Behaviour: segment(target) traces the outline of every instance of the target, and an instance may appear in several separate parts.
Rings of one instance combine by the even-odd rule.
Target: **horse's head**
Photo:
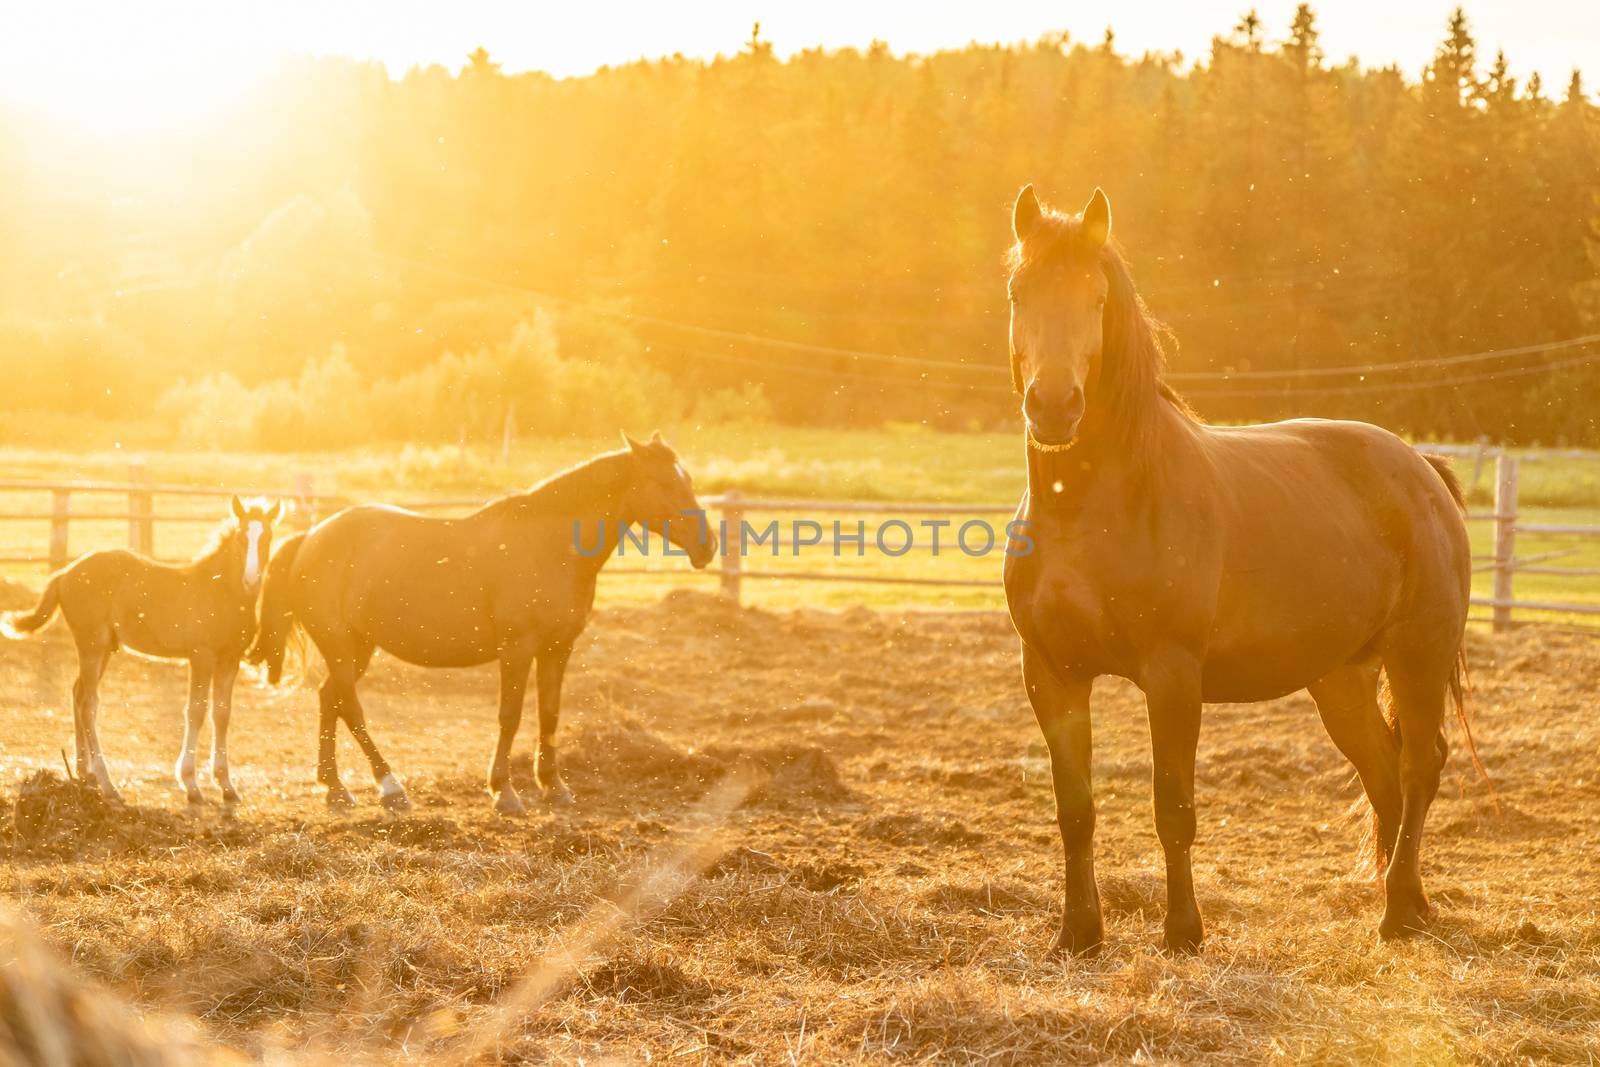
[[[1111,219],[1108,200],[1098,187],[1079,217],[1069,218],[1043,208],[1030,185],[1023,188],[1014,203],[1012,223],[1016,242],[1009,257],[1010,347],[1013,384],[1021,396],[1029,444],[1042,451],[1061,451],[1074,443],[1087,406],[1087,392],[1099,368],[1104,340],[1104,316],[1109,286],[1101,255],[1110,233]]]
[[[659,534],[685,552],[696,569],[703,569],[715,557],[717,543],[694,492],[691,479],[672,449],[657,432],[644,444],[623,433],[635,469],[635,475],[628,490],[627,513],[632,520]]]
[[[266,501],[258,498],[246,501],[235,495],[230,502],[234,525],[228,539],[229,577],[237,577],[238,587],[252,597],[259,588],[270,552],[273,527],[282,515],[281,501],[267,505]]]

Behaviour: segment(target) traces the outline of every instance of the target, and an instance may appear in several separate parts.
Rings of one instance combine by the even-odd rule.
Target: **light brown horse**
[[[107,799],[120,800],[101,749],[97,726],[99,685],[112,653],[121,647],[154,658],[188,660],[191,670],[184,745],[174,773],[192,804],[203,800],[196,778],[196,750],[210,695],[212,722],[212,770],[226,805],[240,799],[230,780],[226,746],[233,688],[241,657],[255,635],[257,594],[281,505],[233,497],[230,516],[202,554],[187,564],[162,564],[126,550],[104,550],[85,555],[50,578],[35,609],[0,615],[0,632],[15,639],[31,634],[45,626],[59,608],[74,636],[80,669],[73,688],[76,768],[80,778],[93,775]]]
[[[500,730],[487,781],[498,811],[520,815],[525,809],[510,780],[507,760],[520,722],[529,672],[536,663],[540,728],[536,778],[558,803],[572,801],[558,770],[555,740],[563,675],[574,643],[587,623],[600,570],[616,549],[624,527],[640,526],[659,535],[662,554],[686,555],[700,569],[715,556],[716,540],[704,521],[688,475],[658,433],[648,444],[627,439],[627,448],[595,457],[522,492],[506,496],[461,519],[431,518],[392,507],[354,506],[285,541],[269,565],[262,605],[261,632],[249,658],[267,664],[271,682],[280,680],[291,627],[301,624],[326,659],[328,675],[320,690],[318,781],[327,787],[329,806],[349,806],[354,800],[339,778],[335,755],[336,725],[342,719],[368,759],[385,808],[406,811],[410,799],[370,736],[355,688],[377,648],[422,667],[461,667],[498,661],[500,672]]]
[[[1166,859],[1168,908],[1164,941],[1169,950],[1196,951],[1204,932],[1192,885],[1190,853],[1196,834],[1194,771],[1202,702],[1258,702],[1308,688],[1333,741],[1355,766],[1374,811],[1380,864],[1386,863],[1384,938],[1421,929],[1429,915],[1419,864],[1423,825],[1447,750],[1441,727],[1449,696],[1460,706],[1460,654],[1468,606],[1470,557],[1459,486],[1446,462],[1424,457],[1383,429],[1362,423],[1306,420],[1234,428],[1203,426],[1163,381],[1160,328],[1148,315],[1110,233],[1110,204],[1098,189],[1078,217],[1042,209],[1030,185],[1015,200],[1010,274],[1012,371],[1026,421],[1027,490],[1019,511],[1036,546],[1030,554],[1006,558],[1005,583],[1011,616],[1022,640],[1023,681],[1049,748],[1065,862],[1065,900],[1057,949],[1085,953],[1102,944],[1103,926],[1092,860],[1090,693],[1097,675],[1132,679],[1146,694],[1153,755],[1155,823]],[[1392,719],[1379,709],[1380,667],[1392,692]]]

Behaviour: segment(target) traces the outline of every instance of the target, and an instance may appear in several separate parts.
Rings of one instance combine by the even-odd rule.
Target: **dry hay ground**
[[[284,1048],[392,1058],[530,1061],[957,1062],[1585,1062],[1600,1037],[1600,866],[1595,853],[1600,771],[1593,699],[1600,684],[1600,643],[1535,633],[1471,640],[1477,742],[1501,792],[1501,817],[1458,755],[1430,819],[1429,876],[1441,917],[1433,939],[1392,947],[1375,939],[1380,900],[1352,866],[1358,831],[1341,817],[1356,788],[1304,694],[1264,705],[1208,707],[1200,748],[1197,881],[1210,932],[1204,957],[1172,960],[1157,952],[1163,886],[1150,812],[1148,741],[1136,692],[1102,682],[1095,707],[1100,876],[1111,944],[1097,961],[1046,961],[1061,880],[1046,757],[1019,686],[1014,637],[1002,616],[737,611],[701,594],[675,594],[654,607],[600,612],[573,663],[562,730],[577,807],[513,821],[492,816],[481,783],[494,731],[494,671],[419,672],[380,658],[364,690],[377,736],[419,802],[409,818],[381,817],[358,756],[345,741],[341,763],[364,803],[352,816],[328,814],[311,779],[314,694],[241,688],[230,748],[245,804],[236,820],[188,812],[167,781],[180,731],[183,670],[119,657],[105,682],[103,739],[132,807],[108,812],[50,777],[23,778],[61,764],[74,655],[58,623],[45,640],[0,646],[2,888],[51,946],[139,1004],[183,1013],[248,1055]],[[753,763],[771,778],[726,817],[706,871],[661,908],[616,912],[686,834],[708,829],[697,801],[734,766]],[[528,1015],[464,1056],[462,1043],[530,966],[570,956],[574,967]],[[570,932],[598,916],[616,923],[615,936],[573,946]],[[517,771],[530,794],[527,722]]]

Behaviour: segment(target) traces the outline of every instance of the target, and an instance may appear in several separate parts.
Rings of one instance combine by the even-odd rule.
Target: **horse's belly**
[[[1360,614],[1334,612],[1304,619],[1277,617],[1272,627],[1255,627],[1246,632],[1236,630],[1213,641],[1202,664],[1202,698],[1207,702],[1248,702],[1277,698],[1304,688],[1336,669],[1366,654],[1380,626],[1379,619]]]
[[[464,591],[434,597],[415,589],[406,596],[371,596],[360,612],[361,628],[373,643],[388,653],[413,664],[432,667],[472,666],[492,661],[498,657],[499,636],[489,611],[473,602],[478,599]]]

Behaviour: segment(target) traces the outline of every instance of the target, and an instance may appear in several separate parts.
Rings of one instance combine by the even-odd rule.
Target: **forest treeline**
[[[1011,199],[1024,181],[1069,211],[1102,186],[1150,309],[1173,327],[1176,382],[1206,417],[1356,416],[1427,436],[1599,444],[1600,343],[1534,347],[1600,333],[1600,120],[1577,71],[1557,84],[1512,78],[1506,56],[1480,57],[1465,15],[1455,14],[1421,78],[1324,57],[1310,6],[1287,27],[1264,27],[1251,12],[1200,56],[1122,54],[1112,35],[899,56],[884,48],[803,51],[784,61],[758,33],[732,58],[647,60],[573,79],[506,73],[481,49],[458,70],[418,69],[394,79],[378,66],[334,59],[296,61],[213,126],[168,138],[135,162],[0,113],[0,357],[12,438],[32,415],[147,418],[195,443],[275,447],[339,446],[369,440],[497,437],[508,417],[527,432],[746,418],[833,425],[908,420],[961,428],[1011,425],[1002,258]],[[1503,356],[1416,364],[1509,348]]]

